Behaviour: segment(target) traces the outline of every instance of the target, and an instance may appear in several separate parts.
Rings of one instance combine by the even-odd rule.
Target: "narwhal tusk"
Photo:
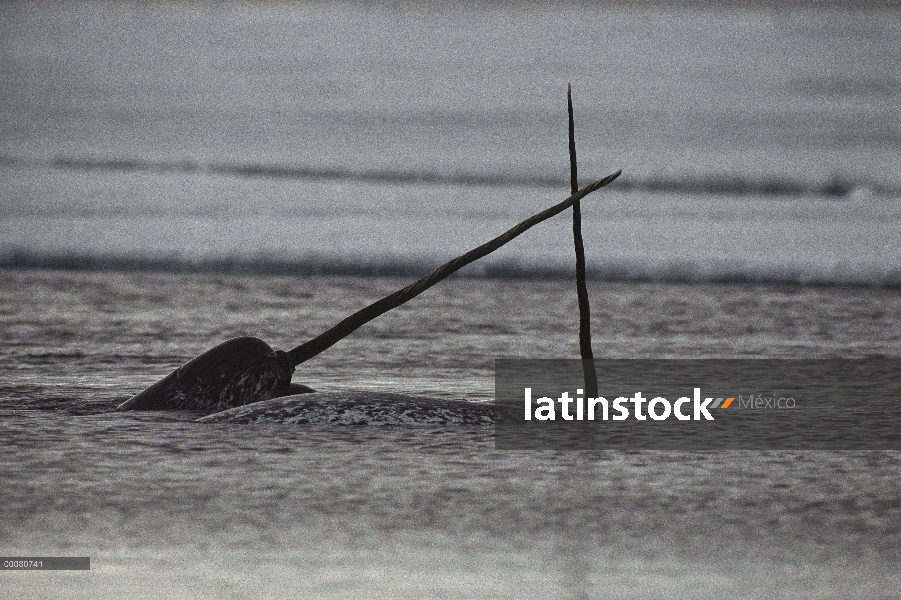
[[[296,366],[327,349],[366,323],[411,299],[464,266],[494,251],[538,223],[558,214],[580,199],[615,180],[622,171],[617,172],[580,190],[561,203],[527,219],[491,241],[443,265],[418,281],[360,310],[312,340],[288,352],[274,350],[263,341],[250,336],[228,340],[195,358],[120,405],[118,410],[153,410],[170,409],[213,411],[222,410],[291,393],[291,378]]]
[[[576,284],[579,309],[579,336],[580,354],[583,366],[584,384],[584,392],[587,397],[596,397],[598,393],[597,377],[591,342],[590,325],[590,306],[586,278],[586,264],[581,228],[581,215],[580,204],[577,200],[573,205],[573,236],[576,261]],[[571,179],[571,190],[574,194],[578,187],[578,175],[576,155],[574,117],[571,85],[568,85],[567,93],[569,136],[569,148]]]
[[[537,224],[567,209],[589,194],[614,181],[623,172],[620,170],[585,187],[574,193],[564,201],[521,222],[503,234],[484,244],[446,263],[412,284],[360,310],[313,339],[286,353],[295,367],[319,354],[346,337],[363,325],[383,314],[405,303],[463,267],[491,253]]]

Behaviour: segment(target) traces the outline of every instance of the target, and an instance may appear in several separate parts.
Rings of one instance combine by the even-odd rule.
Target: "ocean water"
[[[4,4],[0,11],[0,262],[10,266],[60,266],[340,273],[406,274],[426,271],[567,196],[566,87],[573,82],[580,175],[583,183],[623,168],[622,180],[585,201],[583,222],[589,273],[609,280],[726,281],[891,285],[901,283],[901,66],[901,16],[893,10],[809,10],[751,6],[724,11],[557,4],[363,4],[299,2],[251,7],[233,4]],[[561,217],[470,269],[470,274],[570,276],[569,227]]]
[[[91,572],[3,572],[12,597],[92,597],[127,593],[131,597],[353,597],[614,598],[693,597],[891,598],[897,596],[901,541],[901,460],[896,452],[729,451],[721,452],[592,452],[496,451],[491,427],[332,427],[195,423],[193,412],[111,412],[116,405],[206,349],[233,336],[254,335],[283,350],[312,337],[354,310],[406,284],[407,278],[259,275],[7,269],[0,272],[0,541],[6,555],[91,556]],[[898,357],[901,347],[901,297],[896,289],[767,285],[592,282],[595,355],[604,358]],[[578,357],[576,297],[573,282],[452,278],[365,327],[297,370],[294,380],[324,391],[359,390],[487,402],[493,397],[495,357]]]
[[[0,410],[0,555],[91,556],[91,572],[0,572],[9,597],[608,598],[895,598],[901,586],[901,460],[897,452],[507,452],[495,450],[491,428],[257,426],[195,423],[196,413],[112,413],[113,407],[201,352],[234,336],[255,336],[286,350],[568,194],[564,86],[573,81],[582,183],[623,167],[623,179],[582,202],[595,354],[600,358],[857,358],[901,355],[901,229],[899,17],[896,12],[753,8],[726,11],[588,6],[277,3],[256,7],[231,4],[35,4],[0,5]],[[495,357],[576,358],[578,349],[569,219],[563,214],[378,320],[299,368],[293,380],[324,391],[357,390],[490,402]]]

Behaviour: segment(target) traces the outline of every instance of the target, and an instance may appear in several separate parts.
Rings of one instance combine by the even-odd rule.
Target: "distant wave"
[[[131,159],[108,159],[61,157],[45,161],[32,160],[0,155],[0,166],[31,165],[63,170],[130,172],[170,172],[220,174],[244,177],[313,180],[344,180],[392,183],[414,183],[481,186],[525,186],[567,188],[570,182],[565,178],[536,175],[499,175],[472,173],[447,173],[423,171],[379,170],[355,170],[303,167],[286,165],[243,163],[203,163],[191,161],[150,161]],[[872,183],[838,178],[817,182],[787,179],[783,177],[754,178],[733,176],[716,176],[669,178],[632,178],[626,174],[616,181],[616,189],[671,193],[694,193],[740,195],[809,196],[845,197],[857,189],[866,189],[875,194],[889,196],[901,196],[901,189]]]
[[[396,277],[415,278],[423,276],[439,265],[435,262],[364,259],[305,258],[273,259],[257,257],[233,257],[209,259],[194,259],[187,257],[158,257],[45,254],[22,250],[0,253],[0,268],[77,270],[82,271],[148,271],[180,273],[216,273],[256,275]],[[587,266],[588,280],[615,282],[649,282],[686,284],[741,283],[816,286],[841,286],[901,288],[901,267],[891,271],[861,270],[840,271],[788,265],[747,265],[712,261],[708,263],[670,263],[650,264],[636,261]],[[484,260],[470,265],[453,276],[460,277],[508,280],[565,280],[574,278],[573,266],[567,263],[556,265],[534,265],[522,262]]]

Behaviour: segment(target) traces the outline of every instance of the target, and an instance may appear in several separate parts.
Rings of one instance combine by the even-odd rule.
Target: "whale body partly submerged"
[[[383,425],[459,425],[474,426],[494,424],[494,408],[489,405],[460,400],[447,400],[397,394],[366,391],[319,392],[281,397],[236,407],[200,418],[197,422],[212,423],[276,423],[314,425],[376,426]]]

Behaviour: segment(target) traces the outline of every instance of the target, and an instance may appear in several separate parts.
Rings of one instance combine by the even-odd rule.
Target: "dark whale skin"
[[[222,343],[186,363],[161,380],[120,405],[117,410],[184,410],[217,411],[265,400],[288,393],[294,368],[287,354],[282,351],[276,351],[260,339],[252,337],[238,337]]]

